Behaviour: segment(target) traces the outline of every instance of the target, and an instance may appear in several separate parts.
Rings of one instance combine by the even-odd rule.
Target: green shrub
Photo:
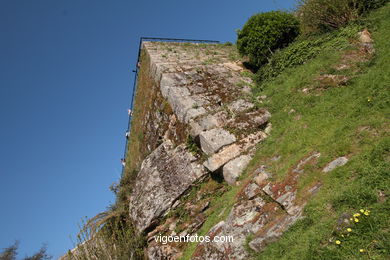
[[[267,61],[277,49],[284,48],[298,36],[299,32],[299,22],[293,15],[285,12],[277,11],[262,13],[250,17],[244,26],[243,29],[238,31],[237,46],[240,54],[249,58],[249,64],[257,68],[267,62]]]
[[[262,82],[272,79],[281,73],[286,69],[295,66],[300,65],[317,56],[321,51],[343,49],[350,46],[348,39],[356,36],[360,28],[358,25],[352,25],[345,28],[343,28],[337,31],[326,33],[318,36],[310,36],[296,41],[284,49],[277,51],[272,57],[269,62],[260,68],[256,74],[255,80],[260,86]]]
[[[325,32],[330,31],[344,26],[350,22],[355,20],[360,16],[371,10],[384,5],[384,4],[390,0],[299,0],[299,6],[297,12],[301,25],[302,33]]]

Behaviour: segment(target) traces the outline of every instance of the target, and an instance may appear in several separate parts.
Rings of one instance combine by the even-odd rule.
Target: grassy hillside
[[[253,100],[271,112],[272,131],[270,137],[258,145],[257,153],[241,178],[243,185],[251,178],[251,174],[262,165],[266,165],[274,180],[283,180],[288,172],[303,158],[314,152],[321,152],[318,163],[307,165],[298,182],[298,198],[303,196],[314,183],[322,186],[305,207],[304,216],[284,234],[280,240],[268,245],[263,252],[250,252],[254,259],[390,259],[390,253],[390,203],[388,198],[390,193],[390,138],[389,134],[390,94],[390,3],[386,6],[373,12],[367,17],[339,30],[315,36],[302,36],[288,47],[274,54],[269,63],[261,68],[256,76],[257,85],[253,86]],[[144,236],[135,236],[128,212],[129,197],[142,160],[159,144],[158,136],[164,134],[172,111],[156,89],[156,85],[150,78],[148,57],[143,56],[138,85],[125,171],[117,191],[117,201],[110,211],[96,217],[95,226],[105,225],[101,232],[105,250],[111,256],[116,255],[121,259],[142,258],[146,244]],[[210,204],[204,212],[206,221],[196,234],[205,235],[216,223],[227,218],[243,187],[232,187],[218,178],[207,177],[202,183],[197,183],[181,200],[190,200],[199,190],[210,196]],[[374,40],[375,53],[363,48],[358,40],[358,32],[368,27]],[[328,173],[323,173],[322,169],[331,161],[343,155],[349,159],[347,164]],[[184,208],[179,206],[169,213],[168,217],[175,216],[181,220],[192,219]],[[182,259],[190,259],[197,245],[189,242],[185,247]],[[161,113],[161,126],[156,129],[152,127],[157,119],[150,115],[154,111]],[[98,249],[92,248],[100,258],[98,245]],[[178,137],[185,140],[184,134]],[[212,65],[211,59],[206,65]],[[87,259],[82,256],[76,259]]]
[[[389,215],[390,209],[389,195],[390,179],[390,140],[389,136],[390,88],[390,4],[383,8],[372,13],[366,23],[373,36],[376,51],[375,55],[364,60],[360,59],[365,54],[351,55],[359,53],[354,45],[354,39],[348,39],[352,44],[345,48],[337,50],[325,49],[314,59],[301,66],[286,70],[277,77],[262,84],[257,90],[258,95],[268,95],[268,100],[265,106],[272,112],[273,133],[259,149],[254,164],[268,163],[273,156],[280,155],[282,159],[270,165],[273,172],[279,179],[298,160],[311,151],[318,151],[322,154],[318,165],[309,170],[301,180],[300,188],[304,189],[309,183],[318,182],[323,183],[320,191],[306,207],[305,218],[291,228],[279,241],[268,246],[264,252],[256,256],[261,259],[389,259],[390,255]],[[346,165],[326,174],[320,172],[326,163],[340,156],[346,156],[351,159]],[[341,75],[348,78],[347,82],[324,82],[320,76],[328,74]],[[345,215],[360,213],[359,222],[352,221],[348,224],[339,224]],[[336,70],[341,65],[350,63],[350,67],[343,70]],[[371,211],[367,217],[359,209],[367,209]],[[353,230],[348,233],[347,228]],[[341,241],[338,246],[336,240]]]
[[[275,179],[283,179],[284,175],[301,159],[311,152],[316,151],[322,153],[318,163],[307,167],[300,179],[299,188],[301,192],[314,183],[321,183],[321,188],[305,208],[305,217],[296,224],[278,241],[270,245],[261,253],[252,252],[253,258],[264,259],[389,259],[390,255],[389,215],[390,159],[389,117],[390,113],[390,4],[375,11],[365,20],[335,32],[307,39],[301,39],[277,55],[278,63],[269,66],[268,71],[277,69],[278,73],[268,74],[266,79],[258,83],[254,90],[255,97],[266,95],[265,101],[261,104],[272,113],[273,130],[271,135],[264,143],[260,144],[256,155],[247,170],[247,176],[262,164],[267,164]],[[233,189],[213,201],[214,208],[208,219],[198,234],[203,235],[214,225],[224,218],[232,205],[231,201],[240,189]],[[357,33],[366,27],[372,32],[376,50],[374,54],[366,53],[359,48]],[[293,57],[290,53],[296,53],[297,46],[305,46],[304,51],[313,51],[304,61],[284,66],[279,66],[281,60]],[[323,173],[322,169],[327,163],[341,156],[345,156],[350,159],[346,165],[328,173]],[[185,253],[183,259],[189,259],[196,245],[190,244]],[[269,160],[276,156],[281,156],[279,161]],[[317,43],[310,46],[309,42]]]

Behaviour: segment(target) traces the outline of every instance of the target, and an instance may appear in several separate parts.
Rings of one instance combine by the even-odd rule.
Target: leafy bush
[[[259,83],[274,78],[286,69],[293,66],[300,65],[317,56],[321,51],[328,50],[344,49],[351,45],[349,44],[348,38],[356,37],[360,27],[356,25],[352,25],[337,31],[328,33],[318,36],[312,36],[298,40],[286,48],[276,52],[269,61],[269,62],[259,69],[256,75],[256,82]]]
[[[299,32],[299,22],[293,15],[285,12],[277,11],[262,13],[250,17],[244,26],[243,29],[238,31],[237,46],[240,54],[249,57],[249,64],[257,68],[267,62],[267,61],[277,49],[284,48],[298,36]]]
[[[390,0],[300,0],[297,12],[301,25],[302,30],[304,33],[325,32],[342,27],[350,22],[355,20],[360,16],[371,10],[384,5],[384,4]]]

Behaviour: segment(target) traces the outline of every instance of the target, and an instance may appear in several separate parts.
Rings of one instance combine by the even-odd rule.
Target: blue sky
[[[120,159],[123,154],[125,140],[124,135],[127,124],[127,111],[130,101],[134,67],[138,50],[139,37],[143,36],[206,39],[235,42],[235,29],[240,28],[250,16],[258,12],[279,9],[291,9],[294,5],[295,0],[244,1],[216,0],[180,1],[70,0],[0,0],[0,206],[0,249],[20,240],[19,257],[34,253],[44,243],[48,243],[48,252],[56,258],[74,246],[69,236],[75,239],[81,219],[86,216],[92,217],[103,210],[116,199],[107,187],[119,179],[121,168]]]

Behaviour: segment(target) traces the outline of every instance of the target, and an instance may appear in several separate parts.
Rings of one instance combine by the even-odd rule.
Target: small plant
[[[231,61],[235,61],[239,60],[239,57],[237,53],[235,52],[230,52],[228,55],[228,59]]]
[[[254,74],[247,70],[244,70],[240,72],[240,74],[243,78],[244,77],[252,78]]]
[[[137,235],[135,229],[127,215],[127,211],[123,210],[114,209],[99,214],[93,218],[84,220],[80,232],[77,237],[77,247],[73,250],[68,252],[66,260],[78,260],[101,259],[141,259],[143,254],[143,248],[146,242],[142,235]]]
[[[349,38],[355,38],[360,28],[358,25],[351,25],[337,31],[331,32],[318,36],[311,36],[304,39],[299,39],[286,48],[275,53],[267,64],[266,64],[259,69],[256,74],[256,81],[259,83],[272,79],[288,68],[303,64],[313,58],[314,58],[320,53],[324,51],[331,50],[344,49],[350,47]]]
[[[201,152],[193,137],[189,136],[187,138],[186,145],[187,143],[187,148],[193,155],[197,155],[201,153]]]
[[[244,26],[242,30],[238,30],[237,47],[241,55],[248,56],[250,65],[258,68],[268,60],[277,49],[284,48],[298,36],[299,32],[299,22],[292,14],[278,11],[272,11],[274,12],[261,13],[250,17]]]
[[[6,248],[5,247],[1,253],[0,251],[0,259],[3,260],[15,260],[18,253],[19,243],[17,240],[14,244]],[[47,248],[44,244],[39,250],[38,252],[31,256],[27,256],[22,259],[24,260],[48,260],[53,258],[47,254]]]
[[[219,60],[216,58],[212,58],[214,57],[210,58],[209,58],[205,60],[202,64],[205,65],[209,65],[217,63]]]
[[[301,23],[302,31],[305,33],[327,32],[344,26],[360,17],[362,15],[373,9],[383,6],[389,0],[312,0],[300,0],[297,13]]]
[[[375,240],[365,241],[364,237],[366,236],[366,229],[369,229],[373,226],[370,222],[370,217],[371,211],[367,209],[360,209],[359,211],[351,215],[349,219],[345,219],[343,223],[349,223],[346,225],[338,226],[338,230],[333,233],[333,237],[329,241],[331,244],[328,245],[335,244],[336,250],[341,251],[346,250],[348,255],[351,251],[353,255],[354,254],[366,254],[369,256],[372,248],[378,242]],[[340,252],[340,256],[344,254]],[[361,242],[364,241],[364,243]]]

